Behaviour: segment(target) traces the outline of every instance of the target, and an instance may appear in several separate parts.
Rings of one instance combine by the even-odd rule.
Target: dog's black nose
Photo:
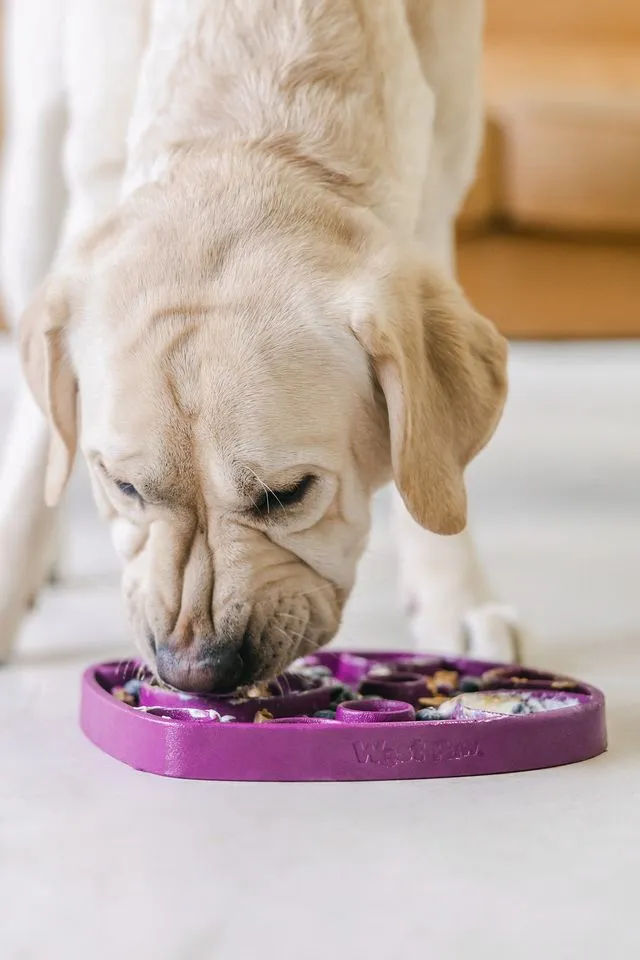
[[[233,691],[239,684],[243,669],[243,661],[236,648],[230,646],[219,648],[213,646],[195,645],[185,649],[174,649],[169,645],[160,645],[157,650],[156,664],[159,677],[168,684],[182,691],[194,693],[221,693]]]

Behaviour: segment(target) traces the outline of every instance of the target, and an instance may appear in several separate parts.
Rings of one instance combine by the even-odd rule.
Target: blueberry
[[[351,688],[342,684],[335,684],[331,692],[331,703],[334,707],[339,704],[357,699],[357,696]]]
[[[416,719],[421,721],[428,720],[441,719],[437,708],[429,707],[417,711],[416,714]]]
[[[124,690],[129,694],[137,697],[139,695],[142,683],[142,681],[138,679],[133,678],[124,683]]]
[[[479,678],[469,676],[465,676],[460,681],[459,686],[459,690],[464,693],[481,691],[481,683]]]
[[[317,711],[313,714],[314,718],[329,719],[335,719],[336,715],[336,711],[331,709],[325,709]]]

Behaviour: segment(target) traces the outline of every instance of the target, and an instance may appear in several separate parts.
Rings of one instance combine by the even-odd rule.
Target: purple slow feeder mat
[[[240,700],[229,697],[188,696],[142,682],[134,707],[112,695],[142,671],[138,661],[96,664],[85,671],[82,684],[81,726],[88,738],[104,752],[139,770],[177,778],[256,781],[341,781],[432,778],[512,772],[555,766],[592,758],[606,750],[604,697],[599,690],[581,682],[517,666],[465,659],[429,657],[408,653],[323,651],[303,661],[303,673],[288,673],[271,686],[266,696]],[[475,698],[458,696],[452,719],[415,720],[421,697],[430,695],[425,685],[446,674],[437,671],[457,671],[459,676],[482,683],[481,694],[552,701],[555,708],[519,715],[474,712],[465,706]],[[312,716],[330,707],[336,683],[347,684],[361,692],[364,698],[340,703],[334,720]],[[274,717],[262,723],[253,722],[257,711]]]

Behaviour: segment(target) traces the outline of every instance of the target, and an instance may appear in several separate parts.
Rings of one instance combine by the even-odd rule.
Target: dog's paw
[[[31,604],[21,596],[7,597],[0,597],[0,665],[6,662],[10,657],[23,622],[29,611]]]
[[[422,605],[414,600],[409,609],[411,631],[416,641],[418,649],[443,654],[468,656],[472,658],[516,663],[521,661],[523,650],[523,631],[515,611],[510,607],[492,602],[471,605],[453,599],[448,604],[443,598],[436,603]]]
[[[0,530],[0,663],[5,662],[10,656],[24,620],[37,601],[40,591],[56,568],[57,561],[55,530],[51,524],[43,525],[37,531],[37,536],[25,537],[14,530]]]
[[[463,625],[466,646],[469,656],[478,659],[502,661],[509,663],[521,663],[524,653],[524,633],[516,611],[511,607],[497,603],[486,603],[468,610],[463,617]]]

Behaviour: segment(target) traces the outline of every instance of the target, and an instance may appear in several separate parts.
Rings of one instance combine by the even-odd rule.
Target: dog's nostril
[[[244,663],[236,648],[224,648],[220,651],[213,652],[205,660],[213,674],[213,691],[222,692],[233,691],[239,684],[243,671]]]
[[[211,649],[201,648],[174,651],[168,646],[160,646],[157,651],[156,665],[159,676],[166,683],[185,692],[202,693],[222,693],[234,690],[240,682],[244,665],[241,657],[235,648]]]

